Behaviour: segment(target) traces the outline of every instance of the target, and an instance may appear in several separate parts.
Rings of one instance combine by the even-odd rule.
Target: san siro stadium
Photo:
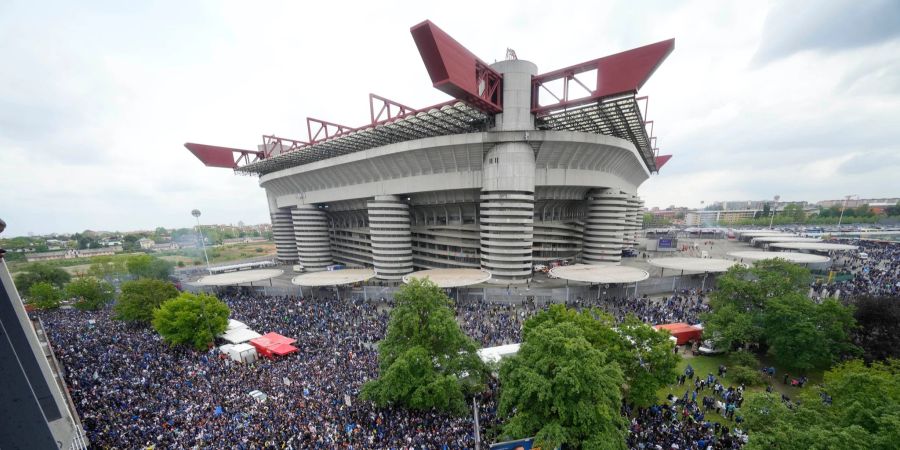
[[[480,268],[492,274],[491,282],[505,284],[528,283],[534,265],[561,260],[591,264],[618,264],[623,250],[634,246],[643,217],[638,188],[671,157],[657,154],[651,123],[645,116],[647,101],[637,91],[675,47],[671,39],[541,74],[534,63],[519,59],[509,50],[506,60],[488,65],[428,20],[411,28],[411,33],[434,86],[454,99],[418,110],[377,95],[370,95],[371,123],[356,128],[308,118],[308,139],[300,140],[266,135],[255,151],[191,143],[184,145],[207,166],[230,168],[238,173],[257,175],[268,199],[278,260],[286,264],[302,264],[307,271],[323,270],[334,264],[373,268],[379,280],[396,280],[416,270],[443,268]]]

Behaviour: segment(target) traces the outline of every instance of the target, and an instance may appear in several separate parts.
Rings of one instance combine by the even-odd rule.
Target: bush
[[[741,350],[733,352],[729,355],[729,364],[732,366],[739,366],[747,368],[754,369],[754,370],[758,367],[759,363],[756,357],[750,352]]]
[[[260,253],[261,253],[265,250],[262,249],[264,248],[259,247],[255,248],[255,252]]]
[[[184,261],[179,260],[177,263],[177,265],[180,269],[181,268],[185,267],[185,265]]]
[[[736,366],[728,370],[728,378],[737,383],[741,383],[748,387],[751,386],[758,386],[764,384],[760,371],[754,368],[743,366]]]

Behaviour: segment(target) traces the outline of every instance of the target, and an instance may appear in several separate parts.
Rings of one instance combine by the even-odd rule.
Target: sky
[[[253,149],[265,134],[306,138],[306,116],[359,127],[369,121],[368,93],[376,93],[417,108],[450,99],[432,87],[408,28],[428,18],[488,63],[504,59],[507,47],[537,65],[540,73],[673,37],[676,48],[639,93],[650,96],[649,110],[661,152],[675,157],[638,189],[648,207],[689,206],[723,200],[767,199],[780,194],[782,201],[835,199],[852,193],[863,197],[900,197],[900,2],[892,0],[788,1],[558,1],[352,2],[194,1],[0,1],[0,216],[9,224],[3,237],[86,230],[129,230],[192,226],[191,209],[201,209],[203,223],[269,222],[265,194],[255,177],[238,176],[228,169],[206,168],[182,146],[186,141]]]

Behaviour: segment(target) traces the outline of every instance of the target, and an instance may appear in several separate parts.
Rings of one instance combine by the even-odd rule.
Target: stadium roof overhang
[[[369,96],[371,123],[355,128],[307,117],[308,140],[304,141],[265,135],[257,151],[190,143],[184,145],[207,166],[233,169],[238,173],[263,174],[399,142],[445,135],[487,131],[493,123],[494,115],[503,111],[502,76],[430,21],[425,21],[411,28],[411,33],[435,88],[453,96],[454,100],[418,110],[373,94]],[[649,171],[657,172],[672,156],[659,154],[653,130],[653,121],[646,118],[648,97],[638,97],[638,91],[674,48],[674,38],[538,75],[532,77],[532,109],[538,129],[595,133],[629,140],[637,149]]]

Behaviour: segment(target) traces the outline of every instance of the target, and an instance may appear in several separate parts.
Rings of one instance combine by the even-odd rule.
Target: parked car
[[[638,253],[636,249],[630,248],[626,248],[628,249],[623,249],[621,255],[623,257],[637,257]]]

